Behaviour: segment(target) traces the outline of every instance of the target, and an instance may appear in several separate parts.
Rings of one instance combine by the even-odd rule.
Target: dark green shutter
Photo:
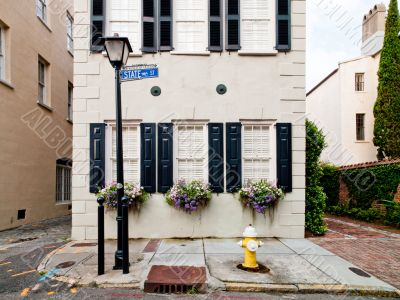
[[[242,168],[241,141],[241,123],[227,123],[226,127],[226,180],[227,192],[234,192],[238,191],[241,187],[242,176],[241,175]]]
[[[159,39],[160,43],[159,48],[160,51],[168,51],[172,50],[172,30],[173,26],[172,17],[172,0],[160,0],[159,19]]]
[[[158,192],[165,193],[168,191],[173,184],[173,123],[159,123],[158,126]]]
[[[226,3],[226,41],[226,50],[240,50],[240,0],[227,0]]]
[[[276,123],[277,141],[277,180],[278,186],[286,192],[292,192],[292,144],[291,137],[292,139],[291,128],[292,127],[291,123]]]
[[[209,45],[208,50],[211,51],[221,52],[222,50],[222,0],[209,0]]]
[[[105,186],[105,123],[91,123],[90,126],[90,189],[89,187],[90,193],[96,193],[100,187],[101,188]]]
[[[277,19],[276,17],[277,22],[276,26],[277,30],[277,38],[276,36],[277,42],[276,49],[279,51],[289,51],[291,47],[291,7],[290,0],[277,0]]]
[[[99,52],[103,50],[103,46],[100,43],[99,39],[104,36],[105,28],[105,14],[106,0],[92,0],[91,3],[91,51],[95,52]]]
[[[156,144],[156,123],[143,123],[140,125],[141,131],[141,184],[148,193],[152,193],[156,192]]]
[[[212,190],[216,193],[220,193],[224,192],[224,164],[223,141],[223,123],[208,123],[208,142],[209,146],[208,150],[209,160],[209,183]]]
[[[156,23],[157,25],[156,18],[156,5],[155,0],[142,0],[142,9],[143,13],[142,15],[143,19],[142,28],[142,52],[148,52],[152,53],[156,52]]]

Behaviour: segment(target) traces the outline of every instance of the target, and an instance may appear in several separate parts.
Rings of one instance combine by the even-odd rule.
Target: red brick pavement
[[[356,265],[384,281],[400,289],[400,238],[391,236],[388,234],[378,232],[365,228],[355,227],[350,224],[342,224],[333,219],[328,219],[327,223],[329,230],[325,236],[321,237],[314,237],[310,240],[319,245]]]

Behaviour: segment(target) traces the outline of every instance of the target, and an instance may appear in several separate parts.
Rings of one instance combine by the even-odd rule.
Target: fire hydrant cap
[[[243,233],[243,236],[246,237],[257,237],[257,233],[255,228],[250,224],[248,227],[246,227]]]

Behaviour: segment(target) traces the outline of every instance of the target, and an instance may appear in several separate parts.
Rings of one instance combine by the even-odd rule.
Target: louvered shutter
[[[90,185],[89,189],[90,193],[96,193],[100,187],[101,188],[105,186],[105,123],[91,123],[90,126]]]
[[[134,50],[139,51],[140,43],[140,25],[139,20],[141,19],[140,10],[140,4],[139,0],[108,0],[110,9],[109,18],[109,31],[111,36],[117,33],[121,36],[128,37],[132,46]]]
[[[276,123],[277,141],[277,174],[278,186],[282,188],[286,192],[292,192],[292,144],[291,137],[292,139],[291,128],[292,124],[288,123]]]
[[[208,123],[208,153],[209,175],[209,183],[211,188],[213,192],[218,193],[224,192],[224,162],[223,139],[223,123]]]
[[[241,141],[241,123],[227,123],[226,126],[226,182],[227,192],[237,192],[241,187],[241,182],[242,178],[241,173],[242,164]]]
[[[240,0],[227,0],[226,5],[227,5],[226,12],[227,10],[226,21],[226,50],[236,50],[240,49]]]
[[[242,2],[241,13],[241,50],[244,51],[253,52],[272,51],[274,46],[273,42],[275,33],[272,31],[271,12],[271,0],[248,0]]]
[[[207,15],[208,17],[207,8],[207,1],[195,0],[175,0],[175,15],[174,19],[175,23],[175,46],[174,44],[175,51],[182,52],[202,52],[206,51],[208,45],[207,32]]]
[[[173,184],[173,123],[159,123],[158,126],[158,192],[165,193],[168,191]]]
[[[142,13],[143,18],[142,29],[142,52],[148,52],[152,53],[156,52],[156,35],[157,37],[156,30],[156,0],[143,0],[142,5],[143,15]]]
[[[209,0],[209,45],[208,49],[211,51],[218,51],[218,52],[222,51],[222,0]]]
[[[162,51],[168,51],[172,50],[172,0],[160,0],[159,26],[159,36],[160,34],[159,43],[159,50]]]
[[[291,7],[290,0],[277,0],[277,38],[277,42],[276,49],[279,51],[286,51],[290,50],[291,46]]]
[[[156,148],[156,125],[153,123],[142,123],[141,126],[141,184],[147,192],[152,193],[156,192],[156,152],[155,154]]]
[[[266,180],[271,180],[270,175],[270,125],[244,125],[243,132],[243,181],[246,183],[250,181],[255,181],[263,179]]]
[[[102,51],[104,47],[100,43],[100,38],[104,36],[105,30],[105,0],[92,0],[91,3],[91,51],[95,52]]]

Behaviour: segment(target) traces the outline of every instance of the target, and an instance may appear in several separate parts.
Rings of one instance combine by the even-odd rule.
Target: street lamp
[[[119,37],[117,33],[112,37],[105,37],[101,38],[101,43],[103,44],[108,56],[110,63],[115,70],[116,111],[116,130],[117,172],[117,218],[116,216],[117,224],[117,249],[115,253],[115,262],[114,269],[123,269],[123,242],[124,234],[128,239],[127,230],[129,228],[123,228],[122,211],[122,202],[121,200],[124,195],[123,157],[122,123],[121,110],[121,88],[120,73],[121,69],[127,62],[129,53],[133,51],[127,37]],[[127,219],[125,224],[128,224]]]

